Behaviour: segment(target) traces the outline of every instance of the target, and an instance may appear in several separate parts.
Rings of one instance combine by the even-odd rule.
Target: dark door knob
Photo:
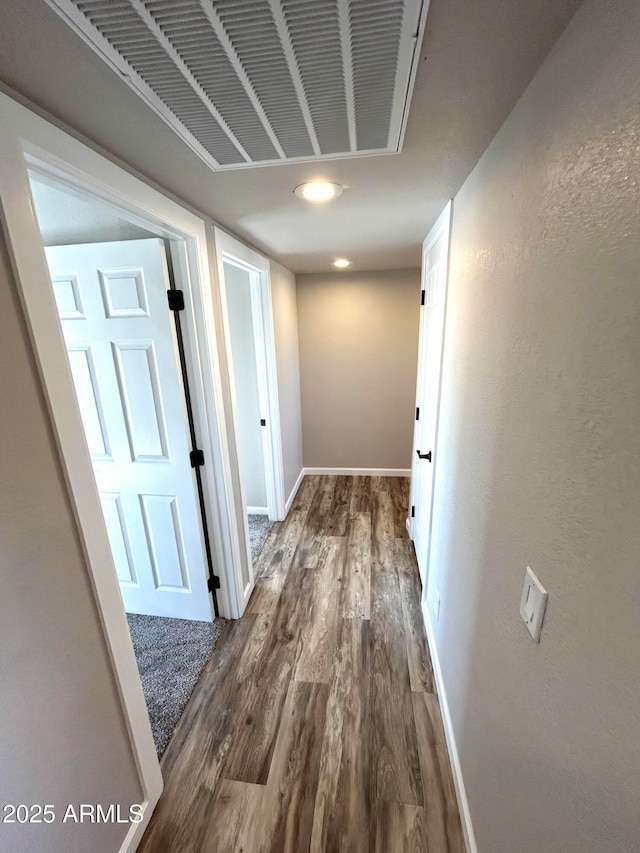
[[[426,453],[421,453],[420,450],[417,450],[417,454],[420,459],[422,459],[426,460],[430,462],[432,461],[432,454],[430,450]]]

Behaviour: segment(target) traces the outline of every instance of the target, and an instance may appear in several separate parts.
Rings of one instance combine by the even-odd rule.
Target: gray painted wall
[[[587,0],[455,199],[432,557],[429,596],[438,588],[442,602],[436,638],[480,853],[634,853],[640,848],[640,665],[640,452],[640,188],[640,6],[636,0]],[[517,612],[526,565],[530,564],[550,593],[540,645],[534,644]]]
[[[402,270],[393,272],[361,272],[303,275],[297,277],[302,399],[304,463],[306,467],[408,469],[411,463],[417,360],[420,278],[420,270]]]
[[[0,370],[0,481],[0,557],[2,642],[0,648],[0,804],[54,804],[58,819],[52,824],[15,825],[0,824],[0,850],[27,853],[78,853],[119,850],[129,826],[61,823],[67,803],[121,804],[126,815],[130,804],[141,802],[141,790],[84,559],[38,377],[7,259],[5,243],[0,233],[0,346],[5,369]]]
[[[236,418],[241,472],[247,506],[266,509],[267,505],[264,460],[260,420],[264,416],[260,409],[251,299],[251,285],[249,273],[229,263],[224,263],[225,276],[236,399]]]

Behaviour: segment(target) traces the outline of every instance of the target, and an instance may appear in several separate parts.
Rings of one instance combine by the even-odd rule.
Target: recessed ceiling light
[[[349,267],[352,263],[348,259],[342,258],[338,258],[333,262],[333,266],[337,268],[342,269]]]
[[[294,191],[297,196],[311,202],[325,202],[335,198],[341,195],[344,189],[342,185],[327,181],[319,180],[304,183],[296,187]]]

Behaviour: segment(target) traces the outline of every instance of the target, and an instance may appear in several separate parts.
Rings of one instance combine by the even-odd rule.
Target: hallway
[[[432,670],[420,613],[420,585],[412,545],[405,533],[409,481],[403,478],[307,476],[285,521],[273,527],[256,567],[258,581],[244,618],[228,625],[161,762],[166,787],[139,849],[145,853],[193,853],[351,851],[462,853],[464,846]]]

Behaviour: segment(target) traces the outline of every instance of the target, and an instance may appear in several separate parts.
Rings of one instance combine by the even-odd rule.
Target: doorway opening
[[[284,519],[284,487],[271,300],[269,260],[217,229],[215,233],[225,329],[237,450],[241,481],[241,492],[247,527],[251,564],[255,564],[266,539],[275,522]]]
[[[189,285],[184,262],[185,240],[167,237],[152,223],[134,221],[122,212],[35,169],[29,169],[29,181],[86,445],[76,450],[89,456],[158,755],[162,754],[223,627],[216,596],[217,582],[201,470],[203,458],[194,413],[187,358],[188,329],[181,316]]]
[[[126,731],[142,792],[142,821],[132,824],[122,849],[134,849],[139,842],[162,792],[163,782],[104,517],[88,447],[34,205],[29,171],[58,183],[73,194],[104,203],[115,217],[176,244],[178,255],[174,262],[185,285],[184,338],[194,417],[205,458],[202,474],[205,501],[211,528],[212,557],[222,586],[218,592],[221,615],[233,619],[242,615],[253,586],[247,550],[243,548],[239,485],[232,453],[234,438],[228,431],[226,413],[228,407],[222,321],[212,225],[206,218],[189,210],[6,95],[0,93],[0,216],[51,427],[79,546],[84,554],[88,585],[92,591]],[[89,239],[105,242],[103,233]],[[202,584],[206,587],[206,572],[202,572]]]

